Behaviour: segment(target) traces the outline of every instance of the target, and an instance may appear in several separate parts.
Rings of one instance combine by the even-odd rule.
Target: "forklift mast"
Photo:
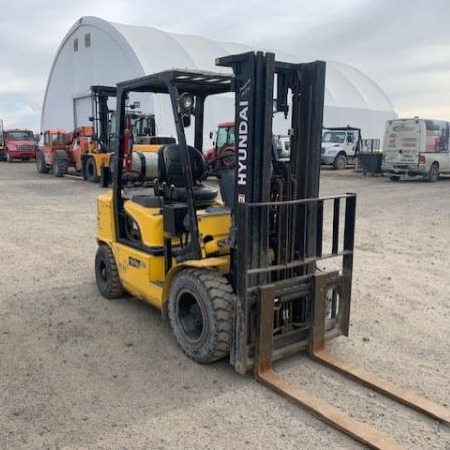
[[[91,86],[92,116],[94,131],[97,135],[99,139],[103,144],[108,145],[108,126],[110,118],[109,116],[108,99],[111,97],[117,97],[117,88],[115,87],[99,85]]]
[[[260,305],[259,292],[269,285],[275,288],[274,358],[306,347],[313,325],[314,281],[318,264],[322,258],[324,200],[319,199],[320,156],[325,80],[325,63],[320,61],[298,64],[277,62],[273,53],[250,52],[217,59],[216,65],[231,67],[234,71],[236,152],[235,191],[230,237],[231,255],[231,278],[238,300],[234,340],[231,350],[230,362],[238,372],[244,373],[252,367],[260,321],[257,317]],[[345,249],[338,250],[340,198],[334,199],[333,222],[333,249],[327,257],[344,257],[345,271],[326,274],[326,289],[331,299],[331,318],[337,324],[338,334],[346,334],[348,330],[354,223],[354,196],[346,202]],[[289,161],[275,161],[272,123],[274,113],[283,113],[287,119],[289,107],[293,109],[288,133],[291,139],[291,153]]]

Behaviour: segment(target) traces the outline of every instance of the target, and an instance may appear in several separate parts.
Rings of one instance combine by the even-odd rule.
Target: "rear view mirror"
[[[187,128],[188,127],[191,125],[191,119],[190,115],[182,115],[182,121],[183,127]]]

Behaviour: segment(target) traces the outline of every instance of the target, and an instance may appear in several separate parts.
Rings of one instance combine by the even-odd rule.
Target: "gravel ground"
[[[0,170],[1,275],[0,280],[0,449],[68,448],[87,449],[362,449],[358,443],[325,425],[252,380],[235,374],[226,361],[203,367],[188,360],[178,348],[170,330],[153,308],[130,298],[109,302],[100,297],[95,284],[93,266],[95,252],[96,200],[100,187],[71,178],[57,179],[49,175],[38,175],[33,163],[1,163]],[[450,272],[450,178],[431,184],[413,180],[392,183],[381,177],[367,177],[348,171],[341,173],[324,170],[322,177],[322,194],[358,192],[355,264],[350,338],[339,338],[328,345],[330,350],[424,396],[450,409],[449,370]],[[353,416],[397,439],[408,449],[450,449],[449,428],[356,385],[299,355],[276,364],[276,369],[288,378]]]

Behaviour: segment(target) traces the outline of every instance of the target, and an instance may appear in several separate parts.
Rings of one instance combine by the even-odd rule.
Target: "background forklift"
[[[168,319],[179,346],[188,357],[199,363],[208,363],[229,356],[230,363],[241,375],[253,370],[257,379],[345,433],[375,448],[399,448],[393,441],[285,381],[271,369],[272,361],[305,349],[315,359],[394,398],[442,420],[449,420],[448,413],[429,401],[425,406],[411,393],[406,400],[402,390],[327,353],[324,348],[325,341],[340,335],[348,335],[349,325],[356,199],[355,194],[318,198],[325,69],[325,63],[294,64],[275,61],[274,55],[250,52],[218,59],[216,64],[233,68],[234,77],[215,73],[172,70],[118,84],[118,119],[119,141],[117,146],[112,191],[98,196],[97,240],[99,244],[95,260],[96,281],[101,294],[107,298],[116,298],[127,292],[159,308]],[[132,159],[133,139],[126,120],[126,105],[129,92],[148,92],[170,95],[177,135],[177,144],[162,145],[153,158],[154,186],[150,188],[129,187],[126,182]],[[218,191],[202,182],[209,172],[202,154],[204,103],[208,96],[232,91],[235,95],[236,165],[219,171],[221,194],[225,204],[217,200]],[[273,111],[287,115],[288,104],[292,107],[290,160],[277,160],[272,131]],[[185,131],[194,116],[194,146],[187,145]]]
[[[117,88],[109,86],[96,85],[91,87],[91,91],[92,115],[89,120],[93,123],[94,132],[99,141],[98,151],[87,154],[83,156],[83,172],[84,178],[90,181],[98,182],[104,174],[103,167],[109,167],[111,155],[117,139],[117,135],[115,127],[116,123],[116,113],[115,109],[109,109],[108,100],[117,96]],[[145,145],[151,143],[151,138],[155,136],[156,132],[156,126],[154,114],[145,114],[138,111],[134,111],[137,105],[128,105],[126,117],[131,122],[129,127],[132,131],[134,138],[134,143],[140,147],[135,149],[138,152],[155,151],[155,149]]]
[[[117,144],[118,134],[116,126],[117,120],[117,111],[108,107],[108,99],[117,97],[117,87],[97,85],[91,87],[92,109],[93,115],[90,119],[94,126],[94,132],[98,137],[100,152],[86,155],[84,164],[85,170],[85,178],[97,181],[101,180],[102,187],[107,187],[111,181],[112,155]],[[127,105],[125,116],[125,120],[133,138],[133,148],[131,166],[128,175],[139,183],[147,177],[147,159],[152,160],[152,156],[146,154],[157,152],[162,144],[175,143],[175,139],[171,137],[156,137],[156,124],[154,114],[141,112],[135,109],[139,107],[137,103]]]

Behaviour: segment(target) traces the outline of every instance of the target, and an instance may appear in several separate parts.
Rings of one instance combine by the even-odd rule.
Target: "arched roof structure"
[[[84,125],[90,114],[88,100],[90,86],[95,84],[114,85],[118,82],[173,68],[208,70],[226,72],[226,68],[217,68],[214,63],[216,57],[253,50],[248,46],[236,43],[220,42],[197,36],[169,33],[150,27],[127,25],[109,22],[95,17],[81,17],[69,30],[59,47],[52,65],[46,89],[41,120],[41,130],[57,127],[71,129],[75,126]],[[333,61],[327,61],[324,121],[324,126],[345,126],[349,124],[363,129],[363,138],[381,138],[386,120],[396,117],[392,103],[379,86],[367,76],[349,65]],[[207,127],[213,130],[218,122],[231,119],[233,112],[232,98],[226,96],[214,101],[212,111],[207,119]],[[172,122],[169,103],[162,99],[151,98],[146,106],[161,116],[159,127],[162,134],[169,134]],[[308,62],[300,56],[275,51],[277,60],[293,62]]]

